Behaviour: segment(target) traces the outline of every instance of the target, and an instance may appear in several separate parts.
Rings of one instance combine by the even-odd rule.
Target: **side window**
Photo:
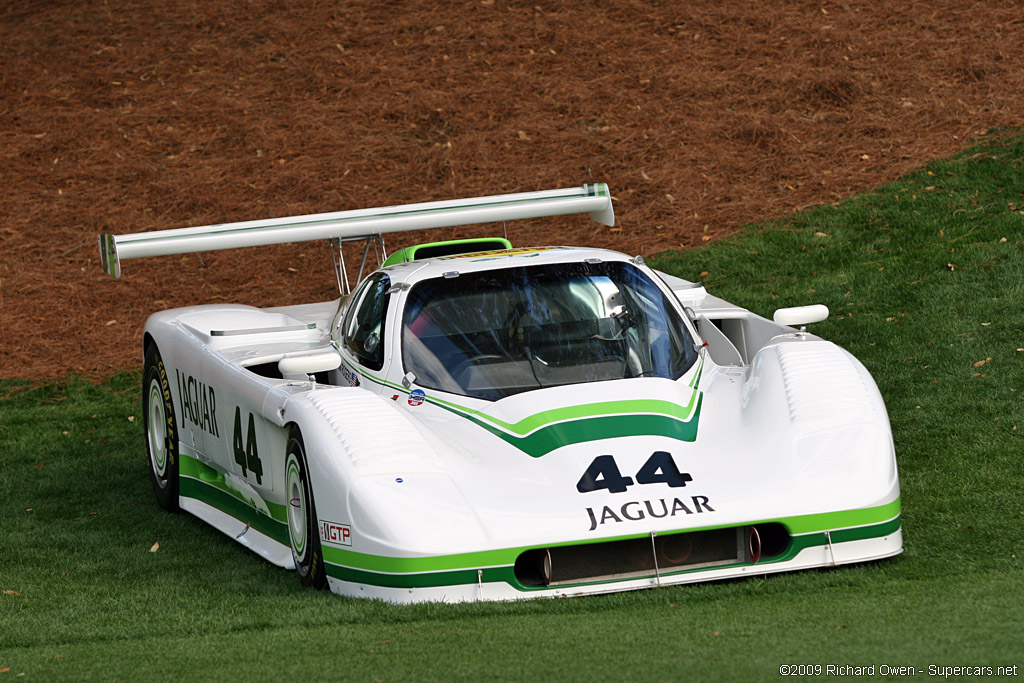
[[[345,317],[342,327],[342,341],[349,352],[356,357],[361,364],[371,369],[379,370],[383,367],[384,349],[385,318],[389,299],[390,279],[386,274],[378,274],[370,277],[356,293]]]

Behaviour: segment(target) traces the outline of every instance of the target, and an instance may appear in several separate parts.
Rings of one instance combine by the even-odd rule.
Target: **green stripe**
[[[694,390],[686,407],[670,401],[651,399],[608,401],[559,408],[540,412],[526,417],[512,424],[480,411],[432,396],[427,396],[426,401],[466,419],[532,457],[540,457],[560,447],[584,442],[621,437],[652,435],[690,442],[696,439],[703,393],[698,388],[704,360],[702,353],[690,385]],[[409,390],[368,373],[356,364],[350,363],[357,373],[372,382],[406,394]]]
[[[520,590],[544,590],[550,587],[526,587],[519,583],[514,574],[513,563],[520,553],[531,548],[526,548],[480,553],[471,553],[447,558],[479,556],[486,560],[497,559],[495,553],[500,553],[508,559],[504,566],[485,566],[477,568],[453,569],[416,573],[384,573],[335,564],[328,559],[324,564],[329,576],[351,582],[384,587],[407,588],[440,587],[495,582],[504,582]],[[891,535],[901,527],[901,519],[897,518],[878,524],[838,531],[831,533],[833,544],[880,537]],[[766,566],[791,560],[803,550],[811,547],[827,545],[828,541],[823,531],[792,537],[788,549],[778,556],[758,562],[758,566]],[[745,566],[756,566],[752,563],[744,562],[734,564],[666,571],[660,574],[665,577]],[[649,576],[640,575],[618,579],[606,579],[557,586],[560,590],[579,586],[613,583],[655,577],[652,572]],[[417,561],[443,558],[374,558],[395,560],[404,559]],[[324,547],[326,561],[330,548]],[[601,539],[608,542],[622,539]]]
[[[805,515],[782,519],[764,520],[764,522],[778,521],[788,528],[791,534],[801,534],[815,531],[832,530],[841,530],[852,527],[864,526],[890,520],[899,517],[901,506],[899,497],[890,503],[876,507],[836,512]]]
[[[699,391],[695,388],[689,402],[685,407],[675,402],[651,399],[608,401],[559,408],[540,412],[526,417],[515,423],[509,423],[480,411],[437,398],[430,397],[427,401],[464,413],[474,415],[516,435],[524,436],[537,429],[555,422],[591,417],[627,413],[635,414],[642,413],[658,414],[682,420],[690,419]],[[693,388],[698,383],[703,367],[703,354],[689,386]]]
[[[248,505],[250,504],[235,491],[227,486],[221,473],[197,459],[187,455],[180,455],[180,473],[184,476],[188,476],[198,480],[210,486],[214,487]],[[273,519],[282,523],[287,523],[287,511],[284,505],[276,503],[263,499]]]
[[[901,528],[901,513],[889,521],[876,525],[837,530],[830,533],[833,543],[869,539],[894,533]]]
[[[901,514],[893,519],[880,524],[830,531],[829,535],[833,544],[867,539],[892,534],[901,527]],[[807,538],[812,538],[816,541],[807,545],[828,545],[828,538],[824,532],[817,532],[798,537],[802,539]]]
[[[355,583],[396,588],[417,588],[462,585],[480,583],[504,582],[518,587],[512,566],[481,569],[479,575],[477,569],[471,569],[425,574],[381,574],[329,564],[325,564],[326,573],[331,577]]]
[[[833,544],[841,542],[874,538],[890,535],[901,527],[900,518],[876,525],[841,531],[831,533]],[[789,547],[780,555],[758,562],[756,566],[776,564],[791,560],[803,550],[811,547],[827,545],[828,540],[824,532],[792,537]],[[726,565],[685,569],[674,571],[662,571],[660,575],[666,577],[746,566],[755,566],[751,561]],[[654,573],[646,577],[640,576],[621,579],[594,581],[576,584],[559,585],[559,589],[603,583],[612,583],[643,578],[654,578]],[[524,590],[542,590],[546,587],[523,587]],[[842,541],[837,537],[843,535]],[[518,582],[511,585],[518,586]]]
[[[454,409],[439,403],[440,407],[461,416],[532,457],[540,457],[560,447],[584,442],[623,437],[651,435],[662,436],[688,442],[696,439],[702,400],[701,396],[690,420],[685,422],[663,415],[635,414],[585,418],[553,424],[536,430],[528,436],[518,437],[486,423],[472,415],[460,413]]]
[[[597,539],[583,539],[559,544],[540,544],[502,549],[448,555],[417,557],[391,557],[368,554],[323,545],[324,562],[373,572],[402,573],[446,572],[489,567],[510,566],[521,553],[530,549],[579,545],[645,538],[649,534],[631,534]],[[900,523],[899,498],[891,503],[877,507],[786,518],[771,518],[748,522],[747,525],[777,522],[787,527],[798,550],[827,543],[824,532],[829,529],[834,543],[884,536],[898,528]],[[684,529],[669,533],[689,533],[737,526],[733,524],[721,524]]]
[[[286,524],[277,521],[268,517],[249,505],[223,490],[206,482],[185,476],[179,478],[180,495],[201,501],[235,518],[285,546],[289,545],[289,536]]]
[[[434,403],[463,413],[474,415],[518,436],[524,436],[537,429],[556,422],[592,417],[626,413],[635,414],[657,414],[686,421],[691,418],[699,391],[695,389],[692,394],[689,403],[685,406],[669,401],[650,399],[607,401],[559,408],[540,412],[526,417],[515,423],[509,423],[479,411],[437,398],[428,398],[428,402]],[[701,360],[690,386],[695,387],[702,370],[703,358]]]
[[[370,585],[405,588],[470,584],[478,581],[477,570],[482,571],[479,580],[483,582],[505,582],[520,589],[525,589],[515,580],[512,567],[521,553],[534,548],[568,546],[646,538],[648,534],[631,534],[594,540],[584,539],[558,544],[543,544],[485,551],[426,557],[388,557],[350,551],[321,544],[327,573],[334,578]],[[891,535],[901,527],[900,502],[898,498],[892,502],[878,507],[751,521],[749,525],[777,522],[783,524],[791,534],[791,543],[784,553],[759,564],[779,563],[792,559],[804,548],[828,545],[827,529],[833,544]],[[245,523],[283,545],[290,544],[287,524],[264,515],[227,488],[214,470],[190,456],[180,456],[181,475],[179,482],[181,495],[201,501]],[[737,526],[732,523],[685,529],[667,533],[688,533]],[[272,512],[286,520],[284,505],[269,504]],[[723,568],[713,567],[664,573],[668,575]]]
[[[526,417],[515,423],[508,423],[484,413],[439,399],[429,398],[429,402],[483,419],[517,436],[525,436],[538,429],[557,422],[626,413],[659,415],[685,421],[691,417],[698,392],[694,392],[689,403],[685,406],[670,401],[658,400],[629,400],[609,401],[566,407],[544,411]]]
[[[322,544],[322,552],[325,563],[374,572],[397,574],[448,572],[455,570],[473,571],[475,580],[475,570],[480,568],[512,565],[519,554],[530,547],[517,548],[423,557],[394,557],[380,556],[342,549]]]
[[[877,524],[830,531],[831,540],[833,545],[845,542],[875,538],[890,535],[901,528],[901,515],[897,514],[896,518]],[[790,560],[806,548],[829,545],[829,538],[823,530],[815,532],[792,536],[790,545],[784,553],[776,558],[772,558],[771,562],[778,562]]]
[[[285,506],[264,500],[271,515],[271,518],[259,511],[237,493],[226,486],[222,475],[211,467],[190,456],[179,454],[180,495],[204,502],[241,521],[271,538],[285,545],[289,545],[289,539],[286,522],[287,514]]]
[[[704,351],[704,347],[702,347],[699,352],[699,357],[697,369],[689,384],[690,387],[695,389],[699,385],[699,381],[701,376],[706,355]]]

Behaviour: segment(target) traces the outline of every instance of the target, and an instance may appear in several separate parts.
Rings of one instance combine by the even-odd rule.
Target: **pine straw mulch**
[[[515,244],[586,244],[639,253],[694,247],[750,221],[780,216],[804,206],[836,201],[958,150],[992,127],[1019,126],[1024,110],[1024,21],[1014,4],[942,0],[922,2],[573,2],[482,0],[395,3],[373,2],[174,0],[158,3],[13,0],[0,9],[0,377],[48,379],[72,372],[97,377],[140,364],[140,334],[145,315],[166,307],[227,301],[266,306],[329,299],[336,294],[326,245],[311,243],[126,262],[122,282],[105,276],[98,266],[96,236],[247,219],[607,182],[616,198],[617,226],[609,229],[580,217],[513,225],[510,236]],[[388,248],[455,234],[392,236]],[[471,228],[459,235],[487,235],[494,229]]]

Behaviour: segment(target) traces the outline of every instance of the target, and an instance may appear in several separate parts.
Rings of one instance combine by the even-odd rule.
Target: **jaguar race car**
[[[899,485],[889,421],[881,396],[864,366],[843,349],[805,331],[829,314],[824,305],[781,309],[770,320],[717,298],[695,283],[653,270],[641,259],[602,249],[567,247],[513,248],[505,238],[434,242],[384,254],[384,233],[576,213],[613,225],[612,199],[605,184],[573,188],[142,233],[99,237],[103,266],[117,277],[124,259],[315,239],[330,240],[338,257],[343,241],[365,240],[357,287],[348,292],[344,260],[335,260],[341,297],[333,301],[274,308],[218,304],[168,310],[150,316],[144,332],[144,422],[152,485],[161,507],[187,510],[280,567],[296,570],[303,583],[343,594],[398,602],[499,600],[600,593],[876,560],[902,552]],[[370,252],[381,266],[363,277]]]

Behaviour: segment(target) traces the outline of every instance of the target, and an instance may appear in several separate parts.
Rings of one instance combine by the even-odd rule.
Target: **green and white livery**
[[[828,315],[823,305],[781,309],[769,320],[706,293],[701,285],[654,271],[639,258],[601,249],[566,247],[513,248],[505,239],[440,241],[377,257],[380,268],[362,278],[369,251],[382,252],[384,232],[580,213],[610,225],[615,221],[606,185],[400,206],[99,238],[105,270],[118,276],[125,258],[314,239],[367,240],[357,286],[349,293],[342,260],[337,277],[342,296],[335,301],[277,308],[217,304],[170,310],[151,315],[145,327],[144,414],[152,484],[162,507],[191,512],[279,566],[296,570],[303,583],[347,595],[399,602],[501,600],[601,593],[859,562],[894,556],[902,551],[899,486],[889,421],[876,385],[862,364],[847,352],[801,328]]]

